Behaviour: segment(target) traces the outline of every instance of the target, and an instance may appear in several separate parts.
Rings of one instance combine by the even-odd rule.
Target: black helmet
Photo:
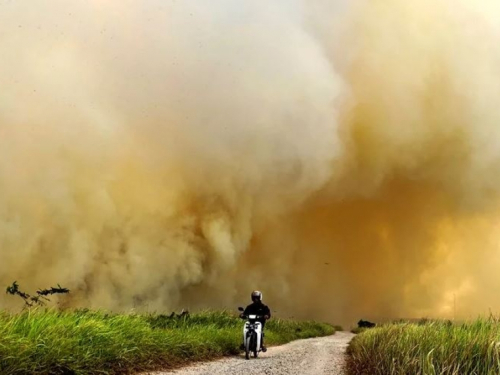
[[[251,295],[252,302],[253,301],[257,301],[255,300],[262,301],[262,292],[258,291],[253,291]]]

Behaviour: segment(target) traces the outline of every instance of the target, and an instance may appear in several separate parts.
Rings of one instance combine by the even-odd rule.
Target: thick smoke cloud
[[[500,181],[500,114],[497,103],[500,92],[500,18],[494,1],[298,1],[122,1],[33,1],[0,2],[0,210],[0,284],[17,280],[29,289],[60,283],[74,291],[62,304],[125,310],[215,307],[233,307],[244,302],[252,289],[263,289],[267,301],[281,314],[345,322],[361,317],[466,316],[500,308],[495,292],[500,285],[495,269],[499,266],[498,229]]]

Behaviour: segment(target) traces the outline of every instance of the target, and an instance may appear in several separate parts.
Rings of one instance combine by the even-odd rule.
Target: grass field
[[[495,320],[480,319],[476,321],[462,324],[453,324],[449,322],[427,322],[423,324],[407,323],[389,324],[365,331],[354,338],[349,348],[349,366],[350,374],[363,375],[454,375],[487,375],[500,374],[500,323]]]
[[[166,315],[110,314],[103,312],[87,311],[60,312],[39,310],[16,314],[0,313],[0,374],[105,374],[132,373],[138,371],[179,366],[188,362],[211,359],[216,357],[239,353],[243,321],[228,312],[207,311],[181,318],[170,318]],[[334,333],[334,328],[328,324],[271,319],[266,326],[266,342],[270,345],[283,343],[296,339],[327,335]]]

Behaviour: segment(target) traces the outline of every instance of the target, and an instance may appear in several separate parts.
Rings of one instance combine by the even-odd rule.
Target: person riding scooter
[[[261,347],[263,352],[267,352],[267,348],[264,345],[264,331],[266,320],[270,319],[271,315],[271,312],[268,306],[262,303],[262,299],[263,297],[262,292],[258,291],[252,291],[251,298],[253,303],[247,306],[244,311],[241,315],[242,318],[251,315],[256,315],[264,317],[258,321],[262,324],[262,328]]]

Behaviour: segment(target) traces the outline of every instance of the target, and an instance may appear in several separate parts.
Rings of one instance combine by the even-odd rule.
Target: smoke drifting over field
[[[263,289],[266,300],[282,314],[341,321],[349,319],[431,315],[452,317],[454,298],[458,316],[500,309],[498,297],[500,256],[498,245],[500,182],[500,21],[497,2],[484,0],[284,1],[265,2],[220,0],[178,1],[77,1],[0,1],[0,277],[0,286],[17,279],[26,288],[44,287],[58,282],[74,290],[70,305],[122,309],[137,308],[160,309],[234,306],[248,300],[251,289]]]

